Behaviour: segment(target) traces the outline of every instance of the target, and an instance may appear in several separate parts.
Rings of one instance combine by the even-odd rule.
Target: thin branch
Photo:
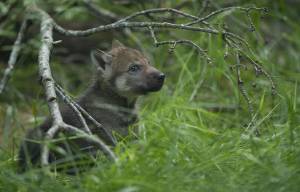
[[[80,136],[84,136],[87,140],[96,144],[101,150],[102,151],[115,162],[119,161],[118,160],[118,159],[112,150],[98,137],[94,135],[87,134],[87,133],[73,126],[65,124],[64,128],[68,131],[74,132],[74,133],[79,135]]]
[[[92,134],[92,133],[89,128],[87,124],[85,119],[84,118],[81,113],[73,103],[68,100],[68,99],[61,90],[56,87],[55,87],[57,92],[58,92],[61,97],[65,103],[69,105],[74,112],[75,112],[79,119],[86,133],[91,134]]]
[[[238,7],[229,7],[225,8],[219,9],[213,12],[212,12],[206,16],[198,19],[189,23],[186,24],[186,26],[190,26],[201,22],[206,21],[209,19],[210,19],[215,16],[221,13],[232,10],[237,10],[246,11],[244,12],[248,13],[253,10],[261,11],[265,11],[267,9],[263,8],[251,7],[250,8]]]
[[[4,74],[0,83],[0,94],[3,92],[6,85],[10,77],[16,63],[18,55],[21,49],[21,42],[23,38],[25,30],[26,30],[28,20],[26,16],[22,23],[16,39],[13,46],[9,59],[7,68],[5,69]]]
[[[222,33],[216,30],[207,28],[195,27],[186,26],[183,24],[177,24],[165,22],[124,22],[120,23],[116,22],[116,23],[105,25],[103,25],[85,30],[67,30],[60,26],[56,23],[54,23],[54,28],[60,33],[67,36],[86,36],[91,35],[98,32],[107,30],[123,28],[146,28],[150,27],[157,28],[168,28],[185,30],[192,31],[204,32],[205,33],[219,34]]]
[[[124,22],[132,19],[142,15],[146,15],[152,13],[163,13],[168,12],[177,14],[185,17],[188,18],[195,20],[199,19],[198,17],[187,13],[185,13],[176,9],[170,8],[157,8],[153,9],[149,9],[138,12],[137,12],[122,19],[116,22],[119,23]]]
[[[89,120],[99,129],[103,130],[104,132],[110,139],[113,144],[116,145],[117,142],[115,140],[112,136],[105,128],[103,125],[96,120],[84,109],[77,103],[64,91],[62,87],[61,87],[57,84],[55,84],[57,90],[58,90],[63,94],[64,98],[65,99],[77,108],[85,117]]]
[[[252,102],[249,97],[247,92],[244,86],[244,83],[241,77],[240,70],[240,65],[241,67],[240,60],[240,55],[238,51],[237,50],[236,56],[236,60],[237,62],[235,67],[236,67],[237,78],[238,86],[239,89],[246,102],[247,102],[249,111],[251,116],[251,120],[248,126],[250,127],[254,126],[255,122],[255,116],[253,107]],[[260,135],[259,131],[256,127],[254,130],[255,135],[258,136]]]
[[[249,56],[244,52],[240,50],[239,50],[243,55],[250,63],[251,64],[254,66],[254,70],[255,70],[257,76],[261,74],[262,74],[270,81],[271,85],[271,90],[273,95],[277,94],[276,93],[276,86],[271,76],[268,72],[264,70],[262,66],[256,61],[255,61]]]
[[[271,84],[271,90],[273,95],[277,94],[276,93],[276,86],[270,74],[266,71],[263,68],[258,62],[254,60],[247,54],[242,50],[240,48],[237,44],[232,38],[224,36],[226,38],[224,38],[226,45],[230,46],[238,50],[239,54],[244,56],[250,63],[253,67],[255,71],[256,76],[262,74],[268,79]],[[248,46],[247,48],[252,52],[252,51]]]
[[[211,60],[206,53],[206,51],[204,50],[199,46],[192,41],[190,40],[182,40],[184,39],[178,40],[160,41],[158,41],[154,31],[152,27],[149,27],[149,29],[151,36],[154,41],[154,45],[158,47],[159,46],[163,45],[170,44],[171,46],[169,51],[172,52],[176,47],[176,45],[181,44],[183,44],[191,47],[196,48],[197,51],[201,54],[205,55],[207,58],[208,62],[212,61]]]
[[[44,166],[49,164],[49,156],[50,152],[47,141],[48,142],[53,139],[55,135],[59,130],[60,129],[59,125],[53,125],[46,133],[45,137],[44,135],[44,141],[47,142],[42,145],[41,154],[41,165],[43,165]]]
[[[241,67],[240,60],[240,56],[238,52],[236,54],[236,62],[235,69],[236,67],[237,80],[238,86],[242,95],[246,101],[248,105],[248,107],[251,117],[255,116],[254,115],[254,112],[252,102],[249,97],[244,87],[244,83],[241,77],[240,70],[240,65]]]
[[[53,39],[52,35],[53,27],[51,18],[44,14],[42,14],[41,29],[40,28],[41,33],[42,43],[40,48],[39,57],[39,74],[41,78],[41,81],[44,87],[45,91],[46,97],[50,111],[51,116],[53,119],[54,125],[58,125],[62,123],[63,122],[61,114],[57,100],[54,83],[49,63],[50,59],[50,54],[52,47],[53,43]]]

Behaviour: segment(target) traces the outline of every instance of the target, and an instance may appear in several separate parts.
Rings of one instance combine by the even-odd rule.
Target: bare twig
[[[171,45],[170,50],[168,51],[173,52],[174,48],[175,49],[177,44],[184,44],[191,47],[196,48],[197,51],[201,54],[202,54],[207,57],[208,62],[212,61],[211,60],[206,53],[206,51],[204,50],[199,46],[192,41],[190,40],[176,40],[162,41],[158,41],[154,31],[152,27],[149,27],[149,29],[151,36],[154,41],[154,45],[158,47],[162,45],[166,45],[167,44]]]
[[[18,55],[20,51],[21,47],[21,42],[23,38],[25,30],[26,30],[28,20],[26,16],[22,23],[16,39],[14,43],[13,48],[10,55],[7,68],[5,69],[4,74],[0,83],[0,94],[2,93],[10,77],[16,63]]]
[[[262,66],[256,61],[255,61],[249,56],[244,52],[240,50],[239,50],[242,55],[243,53],[243,55],[250,63],[251,64],[253,65],[256,75],[258,75],[262,74],[268,79],[271,84],[271,90],[273,95],[277,94],[276,93],[276,86],[271,76],[268,72],[264,70]]]
[[[116,142],[114,138],[112,136],[105,128],[103,125],[96,120],[84,109],[77,103],[64,91],[62,87],[61,87],[57,84],[55,84],[56,88],[62,95],[63,99],[67,101],[69,103],[73,105],[78,110],[99,129],[103,130],[105,134],[109,137],[113,144],[116,144]]]
[[[60,95],[63,99],[66,104],[68,104],[71,108],[77,115],[83,127],[86,132],[86,133],[91,134],[92,134],[87,124],[85,119],[84,118],[81,113],[73,103],[69,101],[62,91],[56,87],[56,90]]]
[[[192,31],[193,31],[216,34],[220,34],[220,32],[216,30],[207,28],[186,26],[183,24],[178,24],[163,22],[124,22],[120,23],[116,22],[116,23],[106,25],[102,25],[97,27],[85,30],[67,30],[60,26],[56,23],[54,23],[54,28],[60,33],[67,36],[87,36],[102,31],[115,29],[122,28],[147,28],[151,26],[151,27],[156,28],[165,28],[178,29]]]
[[[249,111],[252,118],[254,116],[254,112],[252,102],[249,97],[244,87],[244,83],[241,77],[240,70],[240,65],[241,67],[240,60],[240,56],[238,52],[236,54],[236,65],[235,65],[237,77],[238,88],[239,88],[242,95],[246,101],[248,105]]]
[[[232,38],[228,37],[227,38],[225,34],[224,39],[227,46],[230,46],[235,49],[238,50],[239,54],[244,56],[249,62],[253,67],[255,71],[256,76],[262,74],[268,79],[271,84],[271,90],[273,95],[277,94],[276,93],[276,86],[270,74],[266,71],[263,68],[258,62],[254,60],[246,53],[242,50]],[[250,49],[248,43],[246,46],[252,53],[252,50]]]
[[[178,15],[185,16],[183,17],[189,18],[195,20],[199,19],[198,17],[187,13],[185,13],[176,9],[170,8],[158,8],[154,9],[149,9],[138,12],[137,12],[122,19],[116,22],[119,23],[124,22],[132,19],[142,15],[146,15],[152,13],[150,14],[157,13],[164,13],[168,12],[170,13],[174,13]]]
[[[186,26],[190,26],[201,22],[206,21],[209,19],[210,19],[215,16],[221,13],[232,10],[237,10],[246,11],[244,12],[248,13],[253,10],[261,11],[265,11],[265,8],[249,7],[251,8],[237,7],[226,7],[228,8],[223,8],[213,12],[204,17],[200,18],[196,20],[186,24]]]
[[[65,124],[64,128],[68,131],[72,132],[79,135],[85,137],[85,139],[91,142],[92,142],[97,145],[100,150],[101,148],[101,152],[102,151],[115,162],[119,161],[118,160],[117,156],[114,153],[100,138],[94,135],[87,134],[87,133],[73,126]]]
[[[244,86],[244,83],[241,77],[240,70],[240,65],[241,67],[240,60],[240,55],[238,51],[237,50],[236,57],[236,63],[237,61],[235,68],[236,66],[237,77],[238,87],[241,93],[248,105],[248,108],[251,116],[251,120],[248,126],[250,127],[254,127],[255,123],[255,119],[256,115],[254,113],[253,105],[251,99],[250,99],[246,90]],[[259,130],[255,126],[254,132],[256,136],[258,136],[260,135]]]

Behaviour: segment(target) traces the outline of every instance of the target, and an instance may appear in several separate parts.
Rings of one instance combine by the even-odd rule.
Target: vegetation
[[[51,64],[55,80],[73,95],[79,95],[88,85],[93,68],[89,63],[89,51],[97,47],[103,49],[108,48],[112,38],[117,38],[128,46],[137,47],[136,40],[141,43],[143,50],[152,60],[154,65],[167,75],[166,83],[161,91],[144,97],[140,109],[140,120],[137,125],[141,131],[138,140],[132,141],[125,138],[114,150],[120,161],[115,164],[102,157],[96,160],[98,165],[79,175],[71,176],[60,173],[49,173],[39,169],[34,169],[22,174],[17,173],[16,162],[18,146],[27,130],[40,124],[49,113],[42,86],[38,82],[37,55],[40,44],[37,23],[30,26],[26,33],[26,37],[15,70],[4,92],[1,96],[0,114],[0,191],[120,191],[125,192],[144,191],[297,191],[300,187],[300,108],[299,89],[300,71],[299,38],[300,32],[298,3],[294,0],[270,2],[240,0],[223,3],[219,1],[210,2],[203,16],[222,7],[235,6],[252,7],[267,7],[269,11],[262,19],[260,14],[251,11],[255,32],[249,31],[248,17],[238,12],[226,12],[216,17],[212,22],[216,26],[226,23],[228,29],[244,37],[253,50],[255,58],[272,77],[276,85],[276,95],[272,94],[270,81],[262,76],[255,76],[252,68],[241,57],[241,73],[247,93],[253,104],[254,118],[250,115],[247,103],[238,88],[236,71],[232,66],[236,64],[234,52],[229,52],[228,58],[223,59],[226,52],[221,36],[217,37],[207,34],[201,35],[179,30],[159,34],[159,38],[164,39],[171,37],[186,37],[205,49],[212,62],[208,63],[206,58],[200,55],[190,47],[178,46],[170,54],[167,46],[155,47],[149,33],[139,30],[132,32],[130,38],[121,31],[105,32],[77,40],[56,35],[55,40],[64,40],[54,49]],[[4,3],[0,2],[0,52],[0,68],[4,71],[12,46],[22,19],[23,2],[8,0]],[[78,1],[55,0],[50,3],[38,3],[52,16],[64,26],[71,26],[79,29],[110,22],[98,20],[85,9]],[[96,4],[122,17],[142,9],[156,7],[155,3],[144,3],[124,4],[125,1],[110,1],[106,0]],[[202,1],[190,1],[182,10],[196,15],[203,5]],[[174,7],[183,1],[169,1],[163,3],[164,7]],[[260,131],[259,137],[254,134],[255,128]]]

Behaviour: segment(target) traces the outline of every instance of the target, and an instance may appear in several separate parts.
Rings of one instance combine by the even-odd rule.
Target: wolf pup
[[[114,146],[115,134],[125,138],[129,133],[129,126],[137,121],[136,102],[139,96],[152,92],[159,91],[163,86],[165,75],[151,65],[146,57],[139,51],[125,46],[118,41],[113,41],[112,48],[108,53],[102,52],[94,59],[97,63],[97,72],[94,79],[89,87],[77,101],[79,105],[87,111],[92,116],[106,128],[106,132],[96,128],[93,123],[87,120],[87,122],[92,132],[103,140],[109,145]],[[86,156],[92,156],[87,154],[94,154],[99,151],[90,143],[83,138],[71,138],[67,133],[63,134],[63,139],[61,139],[62,132],[55,136],[61,142],[56,142],[54,146],[50,149],[49,162],[58,165],[71,159],[80,159],[84,153]],[[29,131],[21,146],[19,153],[19,165],[22,172],[32,166],[37,166],[40,164],[41,148],[41,142],[47,131],[51,126],[52,121],[50,116],[42,125]],[[77,127],[83,127],[76,114],[68,105],[62,105],[61,110],[64,122]]]

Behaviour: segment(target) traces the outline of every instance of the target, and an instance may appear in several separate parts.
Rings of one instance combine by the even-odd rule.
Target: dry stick
[[[165,22],[126,22],[118,23],[118,22],[106,25],[103,25],[85,30],[67,30],[60,26],[56,23],[53,20],[53,23],[55,30],[64,35],[69,36],[86,36],[91,35],[98,32],[108,30],[122,28],[147,28],[151,26],[151,27],[156,28],[168,28],[185,30],[192,31],[193,31],[216,34],[220,34],[223,32],[218,31],[218,30],[206,28],[185,26],[184,24],[177,24]],[[230,33],[224,32],[226,34],[231,35]]]
[[[249,97],[244,87],[244,83],[241,77],[240,72],[240,65],[241,67],[240,60],[240,56],[238,52],[236,54],[236,65],[235,65],[237,76],[238,87],[239,87],[241,93],[246,101],[248,105],[249,111],[252,118],[254,115],[254,111],[253,109],[252,102]]]
[[[190,26],[207,20],[213,17],[214,16],[227,11],[236,9],[241,10],[246,12],[246,13],[251,11],[252,10],[263,11],[267,10],[265,8],[249,7],[251,8],[237,7],[226,7],[228,8],[223,8],[213,12],[204,17],[200,18],[196,20],[186,24],[186,26]]]
[[[164,41],[158,42],[157,38],[154,31],[152,27],[149,27],[149,29],[151,36],[154,41],[155,46],[157,46],[157,47],[161,45],[167,44],[171,44],[173,46],[170,49],[173,51],[175,48],[177,44],[185,44],[196,48],[198,52],[199,52],[205,55],[207,59],[207,62],[210,63],[211,61],[211,60],[204,50],[196,44],[193,42],[189,40],[176,40]],[[197,83],[196,87],[191,96],[189,100],[191,101],[195,96],[196,95],[196,91],[201,85],[203,81],[202,79],[199,83]]]
[[[237,63],[236,66],[235,65],[237,71],[238,85],[240,91],[246,101],[248,105],[249,111],[251,116],[251,120],[248,125],[247,130],[249,127],[253,127],[255,135],[258,136],[261,134],[255,125],[256,114],[254,114],[253,106],[252,105],[251,100],[250,100],[246,91],[243,86],[243,81],[242,81],[239,68],[241,64],[240,63],[239,55],[243,55],[246,59],[248,59],[250,63],[254,68],[256,75],[258,75],[261,73],[267,78],[268,78],[271,84],[272,90],[272,94],[275,95],[276,93],[276,89],[275,84],[271,76],[265,71],[261,65],[260,65],[249,56],[237,46],[235,41],[232,39],[225,36],[224,37],[224,38],[226,45],[236,49],[237,53],[236,54]]]
[[[40,30],[41,34],[42,42],[39,53],[39,74],[46,93],[46,97],[49,107],[51,115],[53,119],[54,124],[57,125],[61,124],[63,122],[61,114],[57,100],[54,83],[49,63],[50,57],[50,52],[52,48],[53,42],[52,34],[53,28],[52,22],[51,18],[50,18],[43,14],[42,17],[41,26]]]
[[[21,42],[23,38],[25,30],[26,30],[28,20],[26,16],[22,23],[16,39],[14,43],[13,48],[10,55],[7,68],[5,69],[3,78],[2,79],[0,85],[0,94],[2,93],[10,77],[16,63],[18,55],[20,51],[21,47]]]
[[[62,117],[57,100],[54,84],[53,78],[51,72],[49,63],[50,57],[50,52],[52,48],[53,40],[52,35],[53,29],[52,20],[46,15],[42,13],[42,18],[40,30],[42,38],[42,42],[39,53],[39,74],[41,78],[43,86],[45,90],[46,97],[48,104],[53,123],[51,128],[47,131],[45,137],[45,141],[48,141],[53,138],[57,131],[59,131],[61,125],[63,125],[63,121]],[[49,157],[49,149],[46,143],[42,146],[41,163],[43,165],[47,165]]]
[[[154,41],[155,46],[165,45],[168,44],[172,45],[170,49],[170,52],[173,52],[177,44],[184,44],[192,47],[197,49],[198,52],[206,56],[209,63],[211,60],[206,53],[206,51],[204,50],[199,46],[190,40],[182,40],[184,39],[178,40],[161,41],[160,42],[158,41],[154,31],[152,27],[149,27],[149,29],[151,36]]]
[[[270,74],[264,70],[262,66],[260,65],[244,52],[241,50],[239,50],[240,53],[244,56],[245,56],[246,60],[247,58],[248,60],[254,67],[255,71],[257,75],[262,74],[269,80],[271,84],[272,94],[275,95],[276,93],[276,86]]]
[[[249,97],[244,87],[244,83],[241,77],[240,70],[240,65],[241,67],[240,60],[240,55],[238,51],[237,50],[236,56],[236,60],[237,62],[235,68],[236,66],[237,77],[238,87],[242,95],[246,101],[248,105],[248,107],[251,117],[251,121],[248,126],[249,127],[254,127],[255,121],[255,116],[253,108],[252,102]],[[261,135],[256,127],[254,130],[255,135],[257,136]]]
[[[76,107],[85,117],[89,120],[99,129],[103,130],[107,136],[111,139],[111,141],[115,144],[117,143],[113,137],[109,133],[101,123],[100,123],[96,120],[84,109],[77,103],[64,91],[62,87],[60,87],[57,83],[56,85],[56,89],[60,91],[63,95],[64,99],[65,99],[70,103]]]
[[[122,19],[116,22],[119,23],[124,22],[130,20],[134,18],[142,15],[146,15],[150,13],[163,13],[168,12],[177,14],[185,17],[188,18],[195,20],[199,19],[198,17],[187,13],[185,13],[176,9],[170,8],[154,8],[156,9],[151,9],[145,10],[138,12],[137,12]]]
[[[81,130],[76,127],[72,126],[73,125],[64,124],[64,128],[68,131],[72,132],[79,135],[80,136],[84,136],[88,141],[92,142],[98,146],[101,150],[102,151],[115,162],[119,161],[118,160],[117,156],[114,153],[101,139],[94,135],[87,134],[87,133]]]
[[[78,110],[74,104],[67,99],[62,91],[56,87],[55,87],[57,92],[58,92],[61,97],[65,103],[69,105],[74,112],[75,112],[79,119],[86,133],[91,134],[92,134],[92,133],[89,128],[86,122],[86,121],[79,110]]]
[[[170,8],[157,8],[155,9],[149,9],[134,13],[133,14],[126,17],[116,22],[117,23],[119,23],[127,21],[139,16],[143,15],[147,15],[151,13],[167,13],[165,12],[174,13],[190,19],[197,20],[199,19],[199,17],[183,12],[176,9]],[[207,22],[203,21],[204,22],[199,22],[204,24],[206,25],[210,25]]]
[[[242,50],[241,49],[233,39],[225,35],[223,36],[225,41],[226,45],[230,46],[238,50],[239,54],[244,56],[250,63],[254,68],[256,75],[262,74],[269,80],[271,84],[272,94],[275,95],[276,93],[276,86],[271,76],[268,72],[264,70],[262,66],[255,61],[247,54]],[[249,46],[247,42],[246,44],[244,44],[248,50],[252,53],[252,51]]]
[[[149,16],[150,12],[151,14],[160,13],[171,13],[176,14],[183,17],[195,20],[198,20],[199,18],[199,17],[189,14],[173,8],[156,8],[152,9],[149,9],[134,13],[133,14],[126,17],[118,21],[118,23],[123,22],[130,20],[131,20],[136,17],[143,15],[145,16]],[[205,21],[201,22],[200,23],[207,25],[209,25],[210,24]]]

